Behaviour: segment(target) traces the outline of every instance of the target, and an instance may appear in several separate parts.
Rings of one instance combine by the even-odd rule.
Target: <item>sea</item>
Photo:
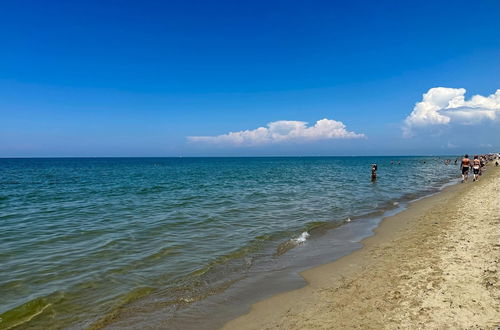
[[[360,247],[360,240],[370,235],[382,217],[403,210],[411,201],[436,192],[446,185],[456,182],[460,172],[454,156],[427,156],[423,157],[279,157],[247,158],[46,158],[0,159],[0,329],[47,329],[51,328],[78,329],[163,327],[168,328],[216,328],[231,318],[246,311],[250,303],[275,293],[304,285],[298,271],[333,260]],[[370,179],[370,165],[378,164],[378,178],[374,183]]]

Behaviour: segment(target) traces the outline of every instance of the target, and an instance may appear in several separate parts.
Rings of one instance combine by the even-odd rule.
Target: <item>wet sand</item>
[[[384,220],[373,236],[363,241],[363,248],[337,261],[308,270],[301,274],[309,284],[303,288],[278,295],[254,304],[249,313],[227,323],[223,329],[381,329],[496,329],[500,324],[500,286],[499,282],[500,260],[500,169],[490,166],[481,181],[455,185],[434,196],[415,202],[405,211]]]

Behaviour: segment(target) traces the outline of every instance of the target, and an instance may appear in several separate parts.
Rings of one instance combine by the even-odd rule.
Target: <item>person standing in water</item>
[[[467,182],[469,169],[470,167],[470,159],[468,158],[468,154],[465,154],[463,159],[462,159],[461,163],[462,179],[462,183]]]
[[[473,181],[477,181],[479,178],[480,173],[481,163],[477,155],[474,156],[473,165]]]
[[[372,164],[371,167],[371,180],[372,182],[376,181],[377,177],[377,172],[376,174],[377,168],[377,164]]]

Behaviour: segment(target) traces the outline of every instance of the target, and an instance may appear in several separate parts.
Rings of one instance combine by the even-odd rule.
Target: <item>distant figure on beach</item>
[[[461,162],[462,180],[463,184],[465,182],[467,182],[469,169],[470,167],[470,159],[468,158],[468,154],[465,154],[464,157]]]
[[[473,181],[477,181],[479,178],[480,173],[481,163],[478,156],[476,155],[474,156],[473,165]]]
[[[377,168],[377,164],[372,164],[371,167],[371,180],[372,182],[376,181],[377,177],[377,172],[376,174]]]
[[[459,159],[455,159],[454,164],[456,165],[458,160]]]

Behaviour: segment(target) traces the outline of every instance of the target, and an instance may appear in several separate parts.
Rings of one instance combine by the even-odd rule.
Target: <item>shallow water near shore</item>
[[[0,219],[3,229],[0,235],[0,329],[20,325],[75,328],[154,324],[170,324],[174,329],[179,323],[199,327],[204,313],[218,311],[224,302],[231,301],[224,309],[226,313],[237,313],[241,306],[268,294],[304,285],[297,271],[340,257],[358,247],[356,240],[370,233],[384,212],[400,208],[408,201],[436,190],[460,174],[456,165],[444,165],[444,157],[286,157],[280,158],[204,158],[0,159]],[[379,165],[379,180],[375,183],[369,182],[369,168],[374,161]],[[258,280],[260,290],[250,289]],[[269,283],[269,288],[261,288],[262,283]]]

